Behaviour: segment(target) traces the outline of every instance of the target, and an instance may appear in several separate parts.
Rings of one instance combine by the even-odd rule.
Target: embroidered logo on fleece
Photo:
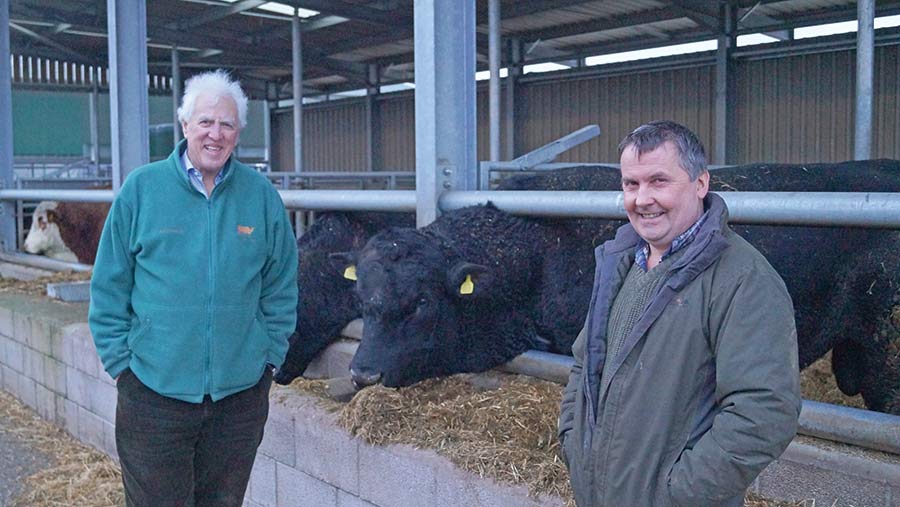
[[[254,227],[250,226],[241,225],[237,225],[237,230],[238,234],[242,235],[246,235],[248,236],[252,234],[254,230]]]

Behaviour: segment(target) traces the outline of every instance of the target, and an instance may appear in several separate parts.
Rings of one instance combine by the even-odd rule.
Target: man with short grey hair
[[[179,114],[185,137],[167,159],[138,168],[129,174],[111,208],[100,241],[92,278],[89,323],[103,367],[117,383],[116,440],[128,507],[239,507],[242,502],[268,413],[268,396],[273,367],[282,365],[296,320],[297,288],[297,252],[293,231],[279,194],[264,176],[236,160],[233,153],[246,120],[247,98],[238,83],[221,70],[198,75],[188,80]]]
[[[624,205],[630,223],[620,227],[615,238],[598,247],[592,299],[586,322],[572,349],[575,360],[561,405],[559,435],[577,504],[581,507],[646,506],[741,507],[746,489],[767,464],[779,456],[795,434],[800,407],[798,356],[792,302],[781,278],[758,251],[729,228],[727,207],[719,196],[710,192],[704,147],[689,129],[672,121],[653,121],[634,130],[619,144]]]

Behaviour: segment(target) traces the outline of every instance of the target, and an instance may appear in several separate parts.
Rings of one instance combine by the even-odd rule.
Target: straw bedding
[[[55,283],[90,280],[91,276],[91,272],[77,272],[65,271],[27,281],[13,278],[0,277],[0,292],[14,292],[32,295],[46,295],[47,291],[46,286],[49,283]]]
[[[120,474],[117,464],[107,456],[75,440],[61,429],[45,421],[4,391],[0,390],[0,415],[5,421],[4,427],[20,442],[51,457],[52,461],[49,467],[26,478],[24,491],[13,500],[10,507],[116,507],[124,505]]]

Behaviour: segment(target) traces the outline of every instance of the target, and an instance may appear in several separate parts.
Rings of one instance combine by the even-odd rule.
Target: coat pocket
[[[151,321],[149,317],[139,318],[135,317],[132,322],[132,325],[126,340],[128,345],[129,349],[133,350],[148,333],[151,327]]]

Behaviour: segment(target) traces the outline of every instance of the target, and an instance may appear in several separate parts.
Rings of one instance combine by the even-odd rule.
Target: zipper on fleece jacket
[[[212,305],[214,276],[213,269],[213,246],[212,207],[212,195],[207,200],[207,217],[208,239],[209,243],[208,250],[208,289],[206,311],[206,349],[204,369],[204,394],[209,393],[211,396],[211,369],[212,315]]]

